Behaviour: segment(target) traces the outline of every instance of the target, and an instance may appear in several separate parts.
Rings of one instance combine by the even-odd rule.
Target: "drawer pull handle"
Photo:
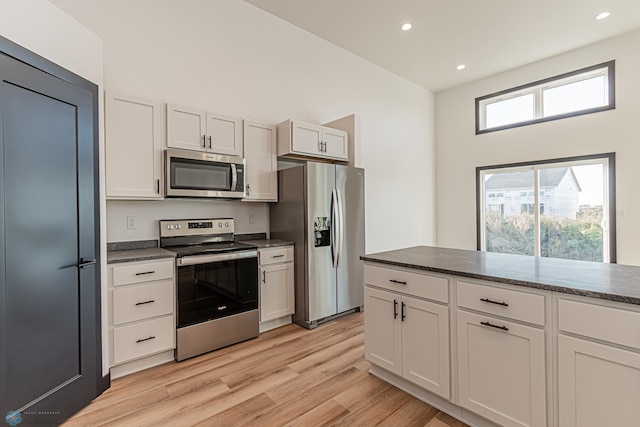
[[[481,324],[487,326],[502,330],[506,331],[510,330],[505,326],[500,326],[494,325],[488,322],[480,322]]]
[[[155,302],[155,300],[149,300],[147,301],[139,302],[134,305],[138,306],[148,304]]]
[[[499,302],[491,300],[484,298],[479,299],[484,302],[490,303],[507,307],[509,306],[508,303],[503,302]]]
[[[394,299],[394,319],[396,319],[398,315],[397,308],[397,300]]]
[[[278,258],[286,256],[283,254],[279,254],[281,255],[275,255],[271,257],[273,258]]]
[[[142,339],[139,339],[135,342],[138,343],[139,343],[150,340],[157,338],[154,336],[150,336],[150,337]]]
[[[146,271],[148,272],[143,272],[135,273],[136,276],[151,274],[155,273],[155,271]]]
[[[407,285],[407,282],[405,281],[400,281],[393,279],[388,280],[392,283],[400,284],[405,285]]]

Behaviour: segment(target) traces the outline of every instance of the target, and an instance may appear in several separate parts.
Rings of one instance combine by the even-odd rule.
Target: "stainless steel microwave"
[[[178,197],[241,198],[245,197],[245,159],[239,157],[227,156],[195,151],[167,149],[165,155],[166,197]]]

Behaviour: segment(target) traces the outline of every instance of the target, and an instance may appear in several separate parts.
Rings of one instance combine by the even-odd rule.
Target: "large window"
[[[605,154],[527,163],[484,167],[477,168],[478,213],[478,249],[485,251],[602,262],[615,262],[615,154]]]
[[[615,61],[608,62],[503,91],[481,97],[476,99],[476,133],[478,134],[546,121],[601,111],[615,108],[615,87],[614,82],[615,70]]]

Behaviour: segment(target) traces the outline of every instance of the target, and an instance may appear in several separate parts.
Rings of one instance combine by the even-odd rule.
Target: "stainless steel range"
[[[160,247],[176,253],[177,336],[175,358],[179,361],[258,336],[259,332],[258,293],[258,260],[256,247],[234,241],[234,219],[164,220],[160,221]]]

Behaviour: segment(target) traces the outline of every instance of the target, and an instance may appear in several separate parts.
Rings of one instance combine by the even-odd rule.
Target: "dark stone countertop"
[[[364,261],[422,270],[552,291],[626,303],[640,305],[640,267],[592,262],[496,253],[423,246],[365,255],[360,257]]]
[[[107,251],[107,264],[149,260],[167,258],[175,258],[175,253],[156,247],[154,248],[128,249],[126,250],[111,250]]]
[[[293,245],[293,242],[276,239],[261,239],[257,240],[241,240],[240,243],[246,244],[250,244],[256,246],[260,249],[270,248],[277,247]]]

